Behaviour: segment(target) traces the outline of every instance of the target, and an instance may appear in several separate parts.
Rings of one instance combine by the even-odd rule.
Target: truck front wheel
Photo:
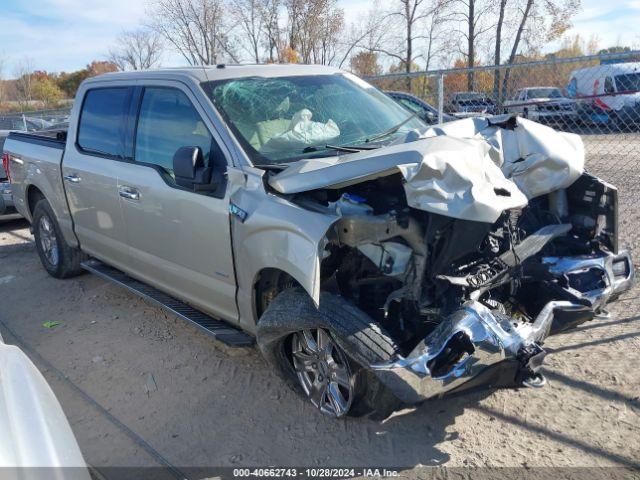
[[[340,296],[327,293],[321,293],[320,307],[316,309],[306,292],[299,288],[292,288],[281,293],[272,301],[260,320],[257,331],[257,342],[264,356],[291,387],[309,401],[323,414],[334,417],[367,415],[374,418],[384,418],[403,404],[381,384],[368,366],[388,361],[395,356],[397,348],[392,339],[364,313]]]
[[[43,198],[36,205],[33,212],[33,228],[36,246],[41,262],[44,267],[50,275],[56,278],[67,278],[81,274],[83,270],[79,264],[86,259],[85,255],[78,249],[69,246],[65,240],[60,230],[58,223],[51,207],[47,200]]]

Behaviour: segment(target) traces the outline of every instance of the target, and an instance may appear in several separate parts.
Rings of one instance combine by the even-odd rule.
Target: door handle
[[[140,196],[139,192],[135,189],[131,187],[121,186],[123,187],[119,187],[119,196],[130,200],[138,201],[140,198]]]
[[[79,176],[75,175],[64,175],[64,180],[65,180],[72,183],[78,183],[82,180],[81,179]]]

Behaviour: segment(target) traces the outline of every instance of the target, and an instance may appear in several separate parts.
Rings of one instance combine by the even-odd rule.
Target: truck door
[[[235,281],[230,236],[228,197],[223,174],[216,175],[220,181],[217,191],[197,193],[177,186],[173,176],[173,156],[180,147],[197,146],[204,152],[205,163],[220,172],[226,170],[226,159],[203,110],[193,93],[178,82],[158,82],[140,88],[138,113],[132,140],[132,161],[122,165],[118,173],[118,185],[122,210],[127,228],[131,259],[129,268],[133,275],[201,309],[227,320],[238,320],[235,299]]]
[[[117,172],[124,156],[124,125],[132,91],[128,86],[115,86],[106,88],[102,86],[98,88],[85,87],[78,93],[83,99],[78,115],[77,128],[69,131],[69,140],[64,154],[62,166],[63,180],[76,235],[84,251],[119,268],[127,264],[128,256],[127,237],[117,189]]]

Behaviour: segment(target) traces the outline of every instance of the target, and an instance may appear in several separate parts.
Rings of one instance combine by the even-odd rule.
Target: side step
[[[253,337],[221,320],[216,319],[150,286],[131,277],[126,274],[95,259],[91,259],[80,264],[84,269],[103,278],[119,285],[159,306],[192,324],[226,344],[235,347],[244,347],[253,345],[254,341]]]

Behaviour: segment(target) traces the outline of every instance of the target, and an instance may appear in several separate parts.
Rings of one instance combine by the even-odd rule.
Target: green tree
[[[52,78],[48,77],[36,78],[32,85],[31,90],[33,98],[44,103],[45,108],[49,108],[64,98],[64,93]]]

